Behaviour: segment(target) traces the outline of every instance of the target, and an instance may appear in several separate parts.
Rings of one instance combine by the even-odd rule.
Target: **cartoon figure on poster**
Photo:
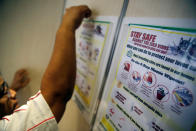
[[[79,44],[79,52],[82,57],[86,60],[90,60],[91,54],[92,54],[91,51],[92,49],[91,48],[92,44],[86,41],[81,41]]]
[[[99,54],[100,53],[99,48],[95,48],[93,52],[93,60],[96,61],[97,61]]]
[[[82,91],[86,97],[87,96],[88,96],[91,88],[90,85],[87,85],[85,89],[84,87]]]
[[[89,84],[88,86],[86,79],[85,81],[85,78],[80,75],[79,74],[78,72],[76,75],[76,84],[81,91],[85,96],[88,96],[91,88]]]
[[[171,47],[170,45],[169,51],[171,51],[167,54],[171,54],[175,56],[183,57],[190,62],[196,62],[196,38],[191,39],[193,38],[186,39],[182,37],[181,37],[179,42],[178,43],[177,45],[174,41]]]
[[[141,76],[139,72],[135,71],[133,71],[131,75],[131,83],[135,84],[133,85],[138,85],[139,84],[141,80]]]
[[[80,89],[85,96],[88,96],[91,88],[89,85],[84,84],[84,80],[83,83],[80,87]]]
[[[147,87],[153,87],[156,83],[156,75],[154,73],[150,72],[146,72],[143,77],[143,84]]]
[[[170,97],[169,91],[167,87],[163,85],[159,85],[157,86],[156,86],[153,92],[154,96],[158,101],[163,102],[167,102],[169,99],[169,95]]]
[[[80,81],[79,79],[77,86],[78,85],[79,88],[82,92],[86,87],[86,82],[84,78],[80,77]]]
[[[85,84],[85,81],[83,77],[81,76],[83,75],[79,75],[81,74],[77,72],[76,77],[76,84],[80,90],[81,89],[84,88]]]
[[[139,72],[135,71],[134,70],[131,74],[130,76],[129,74],[128,88],[134,92],[137,92],[138,87],[137,84],[138,86],[141,81],[141,76]]]
[[[91,60],[96,61],[98,60],[98,57],[100,52],[99,48],[97,48],[89,50],[88,56],[88,60],[91,61]]]
[[[131,64],[129,62],[125,62],[124,65],[124,71],[129,72],[130,70]]]
[[[132,65],[128,62],[126,62],[125,61],[124,66],[123,70],[124,69],[123,71],[128,72],[130,71],[130,66]]]
[[[172,95],[173,101],[178,105],[181,107],[185,107],[190,106],[193,102],[193,95],[191,91],[186,88],[182,87],[178,87],[174,89]]]
[[[94,47],[94,50],[91,43],[85,41],[81,41],[79,44],[79,52],[82,57],[86,60],[91,61],[91,60],[96,61],[98,60],[98,57],[100,53],[100,49],[98,47]]]
[[[103,27],[100,25],[96,25],[95,29],[94,30],[95,34],[100,35],[98,36],[104,37],[105,34],[103,32]]]
[[[126,84],[126,80],[127,80],[130,74],[131,70],[131,63],[128,61],[124,61],[126,62],[121,63],[120,69],[121,68],[119,71],[119,79],[122,83]]]

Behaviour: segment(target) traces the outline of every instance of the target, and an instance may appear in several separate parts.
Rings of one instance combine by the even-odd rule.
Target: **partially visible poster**
[[[77,72],[75,89],[78,94],[80,97],[87,110],[92,102],[92,98],[95,92],[94,93],[96,86],[96,82],[100,65],[100,61],[105,43],[108,36],[108,34],[110,22],[100,21],[87,20],[83,22],[81,32],[79,37],[80,37],[79,43],[77,43],[76,53],[77,55]]]
[[[160,131],[179,131],[196,130],[196,103],[195,99],[196,95],[196,30],[182,29],[176,28],[152,26],[142,25],[130,24],[126,42],[124,43],[124,47],[121,58],[120,58],[118,67],[116,71],[116,76],[112,83],[112,87],[105,87],[110,89],[107,101],[107,108],[100,122],[100,126],[105,130],[111,131],[114,130],[126,131],[130,130],[135,131],[142,130],[153,131],[151,130]]]

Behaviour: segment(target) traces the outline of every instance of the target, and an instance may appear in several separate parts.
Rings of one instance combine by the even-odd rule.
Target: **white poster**
[[[80,35],[79,43],[77,43],[77,47],[76,51],[77,57],[77,72],[75,89],[78,94],[85,105],[84,106],[88,109],[92,101],[92,98],[94,94],[94,90],[98,74],[98,70],[100,66],[100,61],[105,43],[108,36],[108,34],[110,22],[102,21],[87,20],[82,23],[82,27]]]
[[[107,130],[154,130],[158,131],[169,130],[196,130],[196,103],[195,101],[196,91],[196,35],[195,30],[173,28],[130,24],[130,28],[127,37],[119,64],[116,73],[116,77],[112,85],[112,89],[108,96],[108,107],[100,123],[103,128]],[[116,120],[109,112],[112,106],[117,113],[118,117]],[[120,122],[119,118],[123,118],[126,122]],[[129,123],[132,128],[128,128]]]

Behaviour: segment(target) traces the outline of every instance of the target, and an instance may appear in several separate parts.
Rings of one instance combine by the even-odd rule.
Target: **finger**
[[[84,17],[86,17],[86,18],[91,16],[91,11],[87,5],[82,5],[78,7],[80,8],[80,10]]]
[[[28,73],[26,69],[23,73],[20,74],[24,76],[26,76],[24,77],[28,76],[29,73]]]
[[[87,10],[84,16],[86,18],[90,17],[91,15],[91,10]]]
[[[21,69],[17,71],[16,74],[20,75],[28,71],[25,69]]]
[[[20,85],[23,87],[24,87],[30,82],[30,78],[28,78]]]
[[[10,95],[12,99],[16,98],[16,91],[15,91],[11,89],[8,91],[10,91]]]
[[[23,82],[27,80],[28,78],[29,80],[29,76],[26,74],[28,73],[22,75],[18,78],[20,78],[20,82]]]
[[[20,68],[17,72],[17,73],[21,73],[25,71],[27,69],[22,68],[21,70]]]
[[[26,70],[22,72],[18,75],[22,78],[25,77],[28,77],[28,73],[29,74]]]

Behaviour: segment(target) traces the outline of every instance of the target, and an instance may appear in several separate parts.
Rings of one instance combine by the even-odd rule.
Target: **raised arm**
[[[80,25],[84,17],[88,17],[92,14],[91,13],[90,9],[86,6],[76,6],[69,8],[66,10],[66,14],[64,15],[62,23],[56,34],[56,39],[55,44],[51,58],[48,66],[46,70],[42,79],[41,90],[42,94],[56,118],[57,122],[59,122],[64,112],[67,101],[71,98],[74,87],[75,80],[76,74],[76,63],[75,42],[75,31]]]

